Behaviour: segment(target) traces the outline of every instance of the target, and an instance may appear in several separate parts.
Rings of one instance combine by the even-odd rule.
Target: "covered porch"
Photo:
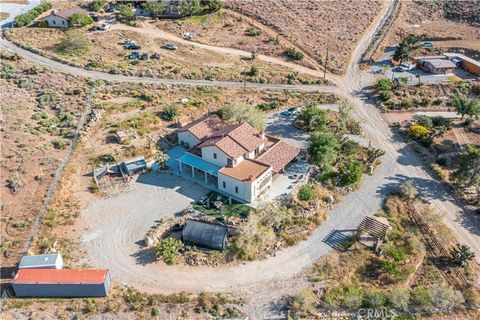
[[[218,186],[218,171],[220,167],[206,161],[190,153],[186,152],[177,159],[178,165],[178,171],[174,173],[191,181],[205,186],[212,190],[217,190]]]

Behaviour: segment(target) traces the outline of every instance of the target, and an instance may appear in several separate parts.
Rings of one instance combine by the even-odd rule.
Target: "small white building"
[[[42,20],[47,23],[49,27],[56,28],[66,28],[70,27],[69,20],[70,17],[74,14],[79,13],[83,14],[88,15],[88,11],[85,10],[81,8],[69,8],[71,9],[57,10],[52,10],[49,16],[48,16]]]
[[[63,269],[63,259],[60,253],[55,253],[53,254],[47,254],[37,255],[23,256],[21,260],[19,265],[19,269]]]
[[[255,129],[247,123],[228,125],[217,115],[212,115],[200,119],[181,128],[177,131],[179,144],[188,147],[188,151],[177,159],[179,166],[179,173],[183,176],[229,196],[233,199],[248,203],[252,202],[271,185],[273,175],[279,172],[299,154],[299,150],[276,138]]]

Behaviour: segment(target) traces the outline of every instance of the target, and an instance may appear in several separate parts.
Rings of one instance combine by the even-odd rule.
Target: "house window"
[[[216,159],[217,159],[217,154],[215,153],[213,153],[213,158]]]
[[[227,160],[227,166],[232,167],[233,167],[233,160],[229,158]]]
[[[226,183],[224,180],[222,183],[223,188],[225,189],[226,187]]]
[[[249,158],[249,153],[248,152],[244,154],[244,158],[247,159]]]
[[[62,20],[62,25],[65,25],[65,21]]]
[[[56,21],[54,20],[52,20],[53,25],[56,25]]]
[[[235,193],[238,193],[238,186],[235,186]]]

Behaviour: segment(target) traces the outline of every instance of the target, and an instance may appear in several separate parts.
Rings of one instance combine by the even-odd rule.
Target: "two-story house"
[[[178,130],[178,143],[190,149],[178,159],[179,165],[179,173],[240,201],[251,202],[271,185],[273,175],[279,172],[298,155],[299,150],[276,138],[255,129],[248,123],[229,125],[216,115],[211,115],[202,118],[183,127]]]

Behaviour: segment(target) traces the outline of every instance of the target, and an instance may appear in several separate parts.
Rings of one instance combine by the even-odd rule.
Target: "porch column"
[[[204,171],[205,177],[205,184],[208,185],[208,175],[206,171]]]
[[[195,170],[193,166],[191,166],[192,170],[192,178],[195,179],[195,177],[194,170]]]

